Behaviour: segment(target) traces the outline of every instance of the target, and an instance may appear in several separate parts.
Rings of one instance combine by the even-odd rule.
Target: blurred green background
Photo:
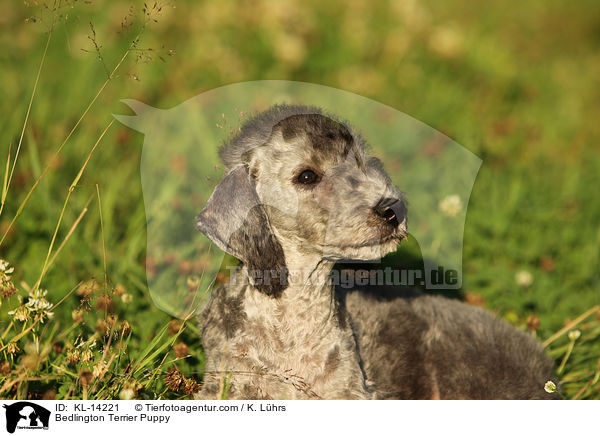
[[[206,90],[241,81],[276,79],[304,81],[340,88],[376,100],[429,124],[484,160],[468,204],[463,252],[463,295],[467,302],[488,308],[519,327],[533,329],[543,340],[600,301],[600,3],[594,0],[485,1],[267,1],[244,2],[175,1],[144,4],[136,1],[60,2],[56,10],[53,2],[3,1],[0,5],[0,158],[3,169],[10,145],[13,160],[49,31],[53,29],[12,182],[0,220],[0,257],[14,265],[13,282],[22,290],[21,281],[32,287],[38,278],[69,187],[113,113],[132,113],[118,100],[129,97],[159,108],[170,108]],[[100,143],[67,205],[54,249],[63,240],[90,197],[90,207],[41,283],[52,303],[58,301],[79,282],[93,279],[104,284],[104,241],[109,288],[120,284],[132,298],[114,298],[110,310],[132,326],[131,353],[145,344],[170,317],[153,306],[147,292],[145,272],[146,223],[140,180],[140,163],[143,135],[115,122]],[[71,295],[56,312],[54,321],[65,328],[81,301]],[[100,95],[55,160],[53,155],[101,88]],[[49,164],[49,168],[12,227],[10,223],[34,182]],[[17,304],[14,298],[1,306],[0,333],[9,325],[6,311]],[[141,37],[103,89],[108,76],[122,58],[144,25]],[[595,363],[600,353],[596,342],[583,360]],[[202,358],[198,350],[193,358],[186,370],[200,370]],[[84,324],[93,324],[95,314],[86,312]],[[103,202],[101,223],[96,184]],[[15,366],[20,357],[3,354]],[[192,333],[185,342],[193,349]],[[181,264],[182,273],[194,267]]]

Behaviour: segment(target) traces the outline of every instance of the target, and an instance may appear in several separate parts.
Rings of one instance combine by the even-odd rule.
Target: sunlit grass
[[[0,208],[0,258],[10,263],[0,275],[0,398],[190,398],[202,380],[203,356],[193,319],[175,321],[154,306],[148,294],[145,263],[146,224],[139,173],[142,136],[112,121],[112,113],[123,113],[120,98],[134,98],[158,107],[169,107],[210,88],[242,80],[285,79],[316,82],[366,95],[403,111],[444,132],[484,160],[468,205],[463,264],[465,299],[488,308],[520,328],[531,330],[545,344],[557,367],[561,392],[568,398],[600,398],[600,320],[596,306],[600,300],[600,205],[597,188],[600,184],[600,153],[595,145],[600,141],[598,83],[597,28],[600,12],[593,2],[532,1],[512,6],[510,13],[500,0],[470,7],[470,14],[459,13],[464,2],[457,0],[435,5],[423,2],[352,1],[342,7],[314,0],[280,7],[264,0],[252,6],[223,2],[181,2],[153,4],[114,2],[109,6],[69,2],[13,3],[3,4],[0,21],[0,146],[2,193]],[[557,21],[565,31],[555,33]]]

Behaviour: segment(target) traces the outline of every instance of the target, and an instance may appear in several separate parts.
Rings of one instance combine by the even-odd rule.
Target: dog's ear
[[[278,298],[287,286],[287,269],[282,247],[274,235],[263,207],[257,195],[253,181],[244,165],[238,165],[232,169],[215,189],[206,206],[196,218],[196,226],[201,231],[223,250],[239,259],[246,264],[254,286],[266,294]]]

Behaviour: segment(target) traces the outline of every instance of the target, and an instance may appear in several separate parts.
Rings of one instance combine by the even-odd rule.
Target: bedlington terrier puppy
[[[206,358],[204,386],[197,398],[260,399],[543,399],[551,396],[544,392],[544,383],[552,378],[554,366],[535,339],[476,308],[444,298],[390,290],[336,290],[329,277],[334,264],[341,259],[375,260],[394,250],[407,233],[407,208],[403,194],[392,184],[380,161],[365,154],[365,142],[350,126],[314,107],[277,105],[245,122],[238,134],[221,147],[220,155],[228,172],[198,216],[196,226],[219,247],[241,261],[228,283],[214,290],[200,317],[202,340]]]

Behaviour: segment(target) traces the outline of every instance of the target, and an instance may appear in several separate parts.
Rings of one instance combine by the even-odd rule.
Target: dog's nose
[[[397,227],[406,220],[406,215],[407,211],[405,203],[401,200],[397,198],[382,198],[374,208],[375,213],[382,218],[388,223],[394,227]]]

